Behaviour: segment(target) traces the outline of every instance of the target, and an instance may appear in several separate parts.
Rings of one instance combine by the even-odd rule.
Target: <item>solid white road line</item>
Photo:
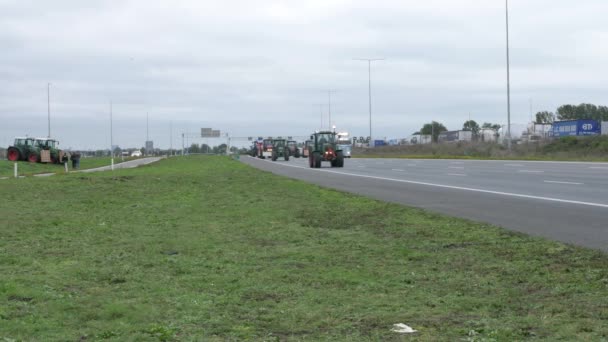
[[[562,184],[569,185],[584,185],[584,183],[570,182],[558,181],[554,181],[544,180],[544,183]]]
[[[403,172],[405,172],[405,170],[401,169],[392,169],[392,171]]]
[[[448,185],[415,181],[382,177],[365,175],[322,169],[314,169],[286,164],[274,164],[283,166],[308,170],[315,172],[324,172],[348,176],[372,179],[389,181],[408,184],[421,185],[441,188],[474,192],[490,194],[510,197],[523,198],[544,201],[580,205],[604,208],[608,209],[608,204],[588,202],[555,198],[541,196],[537,196],[489,190]],[[262,161],[271,162],[266,160],[260,160]]]
[[[465,177],[468,175],[464,174],[460,174],[452,173],[448,173],[448,175],[452,176],[456,176]]]
[[[589,169],[605,170],[608,170],[608,167],[589,167]]]
[[[511,167],[522,167],[525,165],[521,164],[504,164],[504,166]]]
[[[546,171],[536,170],[520,170],[517,172],[524,173],[543,173]]]
[[[451,169],[464,169],[464,167],[460,167],[451,166],[447,168]]]

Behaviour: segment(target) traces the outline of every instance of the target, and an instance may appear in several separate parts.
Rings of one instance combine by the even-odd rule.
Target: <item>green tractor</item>
[[[336,133],[329,131],[323,131],[312,134],[310,138],[311,139],[309,147],[309,164],[310,168],[320,168],[323,161],[329,161],[332,167],[344,167],[344,156],[342,151],[336,143]]]
[[[272,152],[272,161],[276,161],[279,157],[284,157],[285,161],[289,161],[289,150],[285,139],[274,139],[273,141]]]
[[[290,155],[295,157],[296,158],[300,158],[300,151],[297,142],[293,140],[288,140],[287,143],[287,145],[289,152]]]
[[[67,162],[69,156],[63,151],[58,148],[59,142],[53,139],[41,138],[37,138],[36,141],[37,146],[39,155],[38,162],[47,163],[59,164],[60,163]]]
[[[7,159],[10,161],[24,161],[37,162],[38,160],[39,150],[35,139],[27,137],[16,137],[13,146],[9,146],[7,153]]]

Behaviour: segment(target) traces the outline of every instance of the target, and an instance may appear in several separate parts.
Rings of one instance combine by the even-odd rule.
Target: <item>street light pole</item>
[[[320,125],[319,130],[323,130],[323,108],[325,105],[326,104],[319,103],[314,105],[320,106],[319,107],[320,109],[320,121],[321,127]]]
[[[110,101],[110,130],[111,156],[111,169],[113,172],[114,168],[114,158],[113,139],[113,114],[112,101]]]
[[[336,91],[331,89],[329,90],[328,91],[328,124],[329,122],[328,129],[332,130],[331,129],[332,125],[331,116],[331,93]]]
[[[369,110],[369,132],[370,144],[374,143],[373,142],[372,133],[372,101],[371,80],[371,63],[375,61],[381,61],[386,60],[382,58],[380,59],[373,59],[358,58],[353,60],[366,61],[368,62],[368,88]]]
[[[48,120],[48,137],[50,140],[51,136],[51,130],[50,111],[50,83],[47,83],[47,102]]]
[[[508,117],[507,130],[507,140],[508,146],[509,152],[512,148],[511,133],[511,108],[510,85],[510,60],[509,37],[509,13],[508,0],[505,0],[506,18],[506,50],[507,72],[507,113]]]

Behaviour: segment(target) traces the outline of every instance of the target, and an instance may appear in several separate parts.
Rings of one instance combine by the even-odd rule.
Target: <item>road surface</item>
[[[377,159],[346,159],[344,169],[330,168],[328,163],[323,163],[323,169],[309,169],[306,159],[292,159],[288,162],[281,161],[273,162],[245,156],[242,161],[257,168],[327,187],[359,194],[382,200],[409,205],[453,216],[489,223],[513,230],[587,247],[608,251],[608,163],[448,160]]]
[[[114,165],[114,169],[122,169],[135,168],[139,166],[150,164],[159,161],[165,157],[149,157],[147,158],[136,159],[124,162],[118,163]],[[82,172],[87,173],[92,172],[107,171],[111,170],[111,166],[103,166],[103,167],[88,169],[76,171],[77,172]]]

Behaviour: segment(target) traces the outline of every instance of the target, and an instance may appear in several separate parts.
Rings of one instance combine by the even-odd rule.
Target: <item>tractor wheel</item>
[[[314,160],[315,168],[321,168],[321,164],[322,160],[321,154],[318,152],[314,152],[313,155]]]
[[[276,161],[277,160],[277,156],[273,151],[272,155],[271,159],[273,160],[271,161]]]
[[[344,167],[344,157],[342,152],[337,152],[336,161],[336,166],[339,167]]]
[[[37,163],[39,159],[38,155],[36,153],[32,152],[28,155],[28,161],[32,163]]]
[[[295,158],[300,158],[300,154],[299,149],[296,149],[295,156]]]
[[[310,168],[314,168],[314,160],[312,155],[309,155],[308,160],[309,158],[309,166]]]
[[[7,153],[7,157],[9,161],[18,161],[22,158],[21,157],[19,150],[16,148],[12,147],[8,149]]]
[[[289,155],[287,152],[284,157],[285,161],[289,161]]]

